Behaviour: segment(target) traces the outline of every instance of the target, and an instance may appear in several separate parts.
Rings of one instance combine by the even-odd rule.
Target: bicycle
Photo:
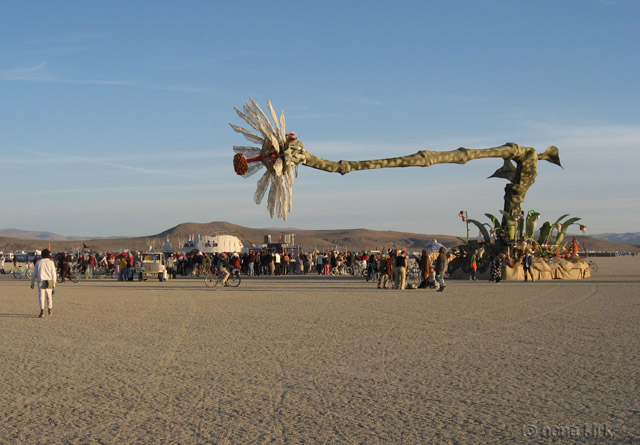
[[[66,278],[67,278],[74,283],[78,283],[79,281],[79,273],[76,267],[73,267],[69,272]],[[57,269],[57,281],[62,283],[61,278],[61,271]]]
[[[421,283],[422,279],[420,270],[416,268],[408,268],[406,272],[406,282],[408,285],[412,285],[417,286]]]
[[[587,260],[590,270],[592,274],[597,273],[598,269],[598,265],[592,260]]]
[[[204,282],[207,287],[215,287],[223,281],[225,274],[222,272],[218,272],[216,273],[207,275],[204,279]],[[233,287],[237,287],[241,284],[240,270],[238,269],[233,269],[229,276],[227,282],[227,286]]]
[[[29,279],[31,278],[33,274],[33,270],[32,269],[27,267],[28,266],[23,266],[13,272],[13,275],[15,279]]]
[[[113,279],[115,276],[115,267],[107,261],[106,257],[103,257],[98,263],[95,267],[93,271],[93,278],[98,279],[105,277]]]
[[[352,266],[354,276],[361,277],[359,276],[366,277],[368,274],[368,269],[365,267],[363,267],[361,262],[357,262]]]
[[[366,282],[372,282],[377,283],[380,277],[379,271],[379,267],[377,263],[369,263],[367,268],[363,269],[361,274],[363,278],[364,278]]]
[[[353,275],[353,269],[343,264],[339,266],[333,267],[330,271],[330,275],[334,276],[345,275],[349,275],[349,276]]]
[[[107,267],[99,266],[94,269],[93,274],[93,278],[98,279],[100,279],[104,277],[113,279],[114,277],[115,279],[115,268],[113,267]]]
[[[69,277],[73,283],[77,283],[79,281],[80,277],[80,272],[76,265],[75,267],[74,265],[71,269]]]

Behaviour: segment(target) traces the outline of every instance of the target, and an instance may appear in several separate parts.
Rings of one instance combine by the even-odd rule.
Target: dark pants
[[[524,267],[524,280],[527,281],[528,281],[528,275],[530,275],[531,279],[531,281],[534,281],[533,273],[531,268]]]

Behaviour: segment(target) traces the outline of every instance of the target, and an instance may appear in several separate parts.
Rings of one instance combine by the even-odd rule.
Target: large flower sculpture
[[[538,161],[542,160],[561,166],[558,148],[550,145],[543,153],[537,153],[535,149],[508,142],[501,146],[481,149],[463,148],[446,151],[436,151],[424,150],[405,156],[357,161],[335,161],[323,159],[306,151],[303,144],[294,133],[286,133],[284,113],[278,118],[269,100],[267,102],[272,122],[254,100],[250,98],[241,111],[234,108],[238,115],[259,133],[230,124],[235,131],[244,135],[249,141],[260,144],[261,148],[246,146],[234,146],[234,168],[237,174],[248,178],[262,167],[266,167],[266,171],[257,184],[254,200],[259,205],[268,189],[268,209],[272,218],[275,214],[285,220],[291,209],[293,183],[299,164],[325,171],[346,174],[352,171],[383,168],[410,167],[416,166],[427,167],[437,164],[449,163],[462,164],[475,159],[492,158],[502,158],[504,163],[492,176],[506,179],[510,182],[505,186],[504,212],[513,217],[521,214],[521,205],[528,190],[533,184],[537,175]]]
[[[236,173],[246,178],[254,174],[266,166],[266,171],[258,182],[254,198],[257,205],[261,203],[268,189],[267,207],[272,218],[276,213],[278,218],[286,220],[292,205],[292,192],[294,179],[297,174],[297,164],[304,162],[304,147],[294,132],[286,133],[284,112],[281,112],[279,120],[271,103],[268,99],[267,104],[273,123],[269,119],[266,114],[251,97],[241,111],[234,108],[237,114],[260,134],[254,132],[238,126],[230,124],[235,131],[242,134],[249,141],[260,144],[260,148],[249,146],[232,146],[235,152],[234,161],[234,168]]]

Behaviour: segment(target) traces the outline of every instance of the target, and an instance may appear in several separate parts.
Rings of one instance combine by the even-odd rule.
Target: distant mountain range
[[[92,239],[104,239],[104,237],[97,237],[91,238],[76,236],[66,236],[44,231],[28,231],[12,228],[0,229],[0,237],[19,238],[17,239],[32,240],[57,241],[74,241]],[[114,236],[108,238],[126,238],[124,237],[118,237]]]
[[[295,234],[295,244],[307,249],[330,249],[336,246],[342,250],[358,250],[388,247],[406,247],[412,250],[420,250],[435,239],[450,247],[461,243],[458,237],[447,235],[435,235],[388,231],[378,231],[361,228],[336,230],[302,230],[290,228],[281,229],[267,228],[249,228],[225,222],[213,222],[209,223],[184,223],[160,233],[143,237],[127,237],[91,238],[72,236],[64,236],[49,232],[25,231],[17,229],[0,229],[0,251],[10,251],[36,249],[42,249],[45,242],[54,250],[69,250],[84,244],[95,251],[116,251],[124,249],[139,250],[162,247],[168,238],[177,251],[191,235],[207,235],[224,234],[237,236],[247,247],[262,244],[266,235],[270,235],[275,242],[280,237],[289,233]],[[611,233],[591,236],[577,236],[579,243],[591,250],[614,251],[640,251],[640,232],[635,233],[615,234]],[[566,239],[570,240],[575,235],[568,235]]]
[[[640,244],[640,232],[635,232],[633,233],[624,233],[620,234],[616,233],[605,233],[591,236],[592,237],[609,241],[614,242],[627,243],[636,244]]]

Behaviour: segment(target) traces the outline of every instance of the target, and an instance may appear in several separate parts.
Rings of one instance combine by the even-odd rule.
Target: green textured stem
[[[464,164],[472,160],[487,158],[500,158],[516,162],[516,169],[509,184],[505,187],[505,202],[504,211],[510,215],[514,216],[520,213],[522,203],[528,190],[533,184],[537,175],[537,166],[538,160],[545,160],[551,163],[561,166],[557,148],[553,146],[547,148],[544,153],[537,153],[535,149],[530,147],[524,147],[514,143],[507,143],[501,146],[481,149],[460,148],[449,151],[432,151],[424,150],[407,156],[361,161],[332,161],[320,158],[305,151],[305,158],[304,165],[320,170],[339,173],[343,175],[353,171],[383,168],[421,166],[419,167],[427,167],[432,165],[449,163]],[[503,228],[506,222],[503,218]]]
[[[451,163],[464,164],[471,160],[485,158],[498,158],[518,160],[525,160],[531,156],[531,151],[535,155],[535,149],[528,147],[523,147],[512,143],[508,143],[502,146],[482,149],[459,148],[449,151],[431,151],[425,150],[409,155],[398,157],[360,161],[332,161],[318,157],[307,152],[304,164],[310,167],[326,171],[339,173],[344,175],[352,171],[385,168],[418,166],[425,167],[437,164]]]

